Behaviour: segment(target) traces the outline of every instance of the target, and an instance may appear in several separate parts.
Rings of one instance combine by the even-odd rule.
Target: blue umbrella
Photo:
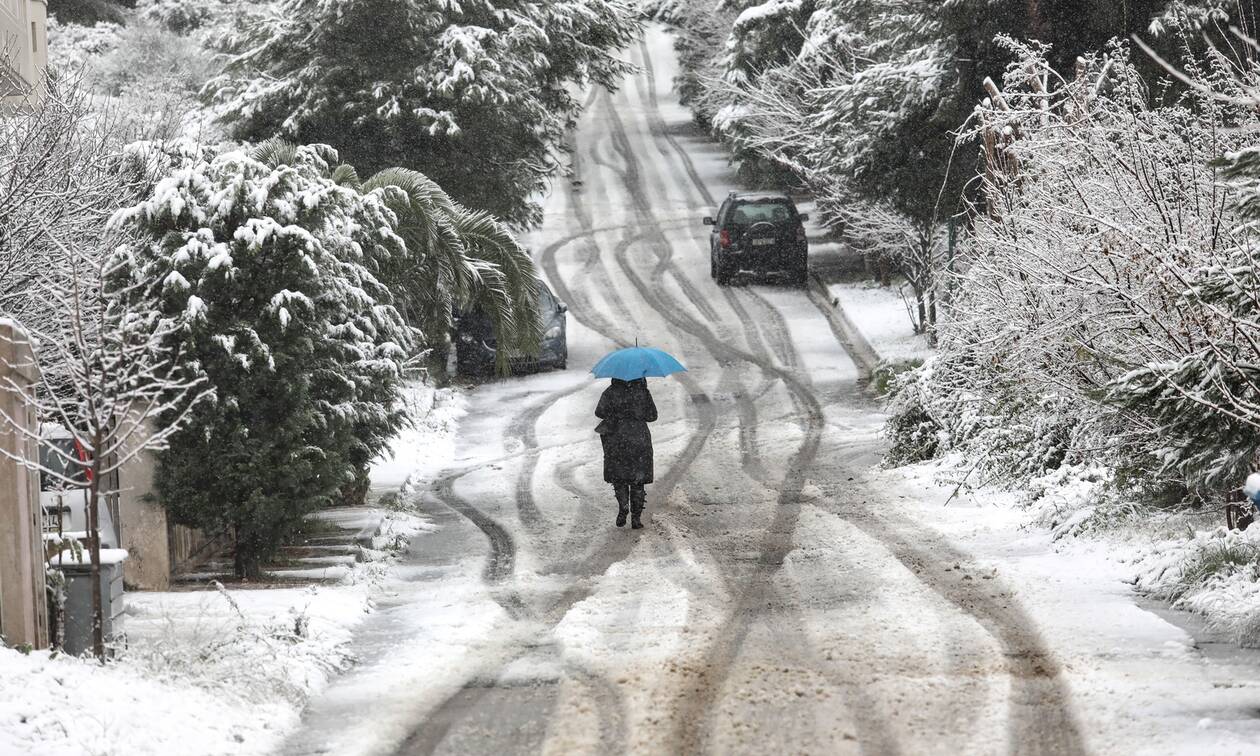
[[[618,350],[603,357],[590,371],[596,378],[615,378],[628,381],[648,377],[663,377],[678,372],[683,372],[687,370],[676,358],[661,350],[648,347],[635,346]]]

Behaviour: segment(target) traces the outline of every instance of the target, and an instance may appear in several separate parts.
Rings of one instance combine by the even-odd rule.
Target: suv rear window
[[[791,204],[785,201],[769,200],[737,204],[730,212],[729,225],[734,226],[745,226],[761,222],[768,222],[776,224],[786,223],[794,219],[796,214]]]

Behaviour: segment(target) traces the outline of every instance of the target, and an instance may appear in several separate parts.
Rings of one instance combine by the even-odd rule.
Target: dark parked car
[[[723,201],[716,218],[704,217],[704,223],[713,227],[710,242],[711,276],[721,285],[727,285],[736,274],[747,272],[756,275],[775,275],[799,286],[805,286],[808,269],[808,247],[803,223],[808,219],[807,215],[799,213],[790,197],[778,192],[733,192]]]
[[[568,355],[566,314],[568,309],[566,304],[558,300],[546,285],[542,284],[539,290],[539,310],[543,335],[538,355],[509,354],[510,370],[515,373],[548,367],[566,369]],[[457,313],[454,337],[457,373],[469,376],[487,376],[494,372],[497,353],[496,337],[490,319],[480,311]]]

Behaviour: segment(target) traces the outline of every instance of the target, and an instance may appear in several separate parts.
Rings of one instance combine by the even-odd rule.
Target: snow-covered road
[[[570,305],[570,371],[486,383],[471,392],[453,464],[425,494],[425,506],[444,527],[416,539],[392,594],[365,623],[360,666],[313,703],[288,753],[1040,753],[1069,754],[1092,750],[1060,661],[1019,599],[1021,588],[999,574],[972,569],[973,555],[930,523],[877,472],[883,417],[857,386],[857,373],[812,302],[799,290],[762,285],[719,288],[708,278],[707,229],[699,223],[735,181],[722,153],[695,133],[671,93],[672,39],[656,28],[628,56],[643,69],[613,95],[595,90],[573,139],[574,181],[558,181],[532,244],[552,289]],[[603,482],[593,409],[602,388],[584,370],[609,349],[637,340],[678,354],[691,372],[651,384],[662,418],[654,427],[657,469],[643,532],[614,528],[612,491]]]

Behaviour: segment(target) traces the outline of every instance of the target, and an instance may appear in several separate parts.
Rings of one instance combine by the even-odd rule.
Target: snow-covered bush
[[[890,441],[890,448],[884,460],[889,465],[901,465],[925,461],[939,456],[949,445],[949,435],[945,427],[949,417],[938,418],[934,414],[943,410],[941,399],[930,395],[937,388],[932,379],[933,360],[929,359],[922,367],[904,372],[893,380],[890,393],[889,412],[886,433]]]
[[[222,141],[219,132],[202,111],[200,91],[207,81],[221,70],[222,61],[202,43],[200,36],[187,36],[135,18],[128,26],[104,22],[91,26],[57,23],[54,18],[49,25],[49,63],[55,76],[80,77],[99,99],[99,107],[108,109],[131,128],[143,130],[150,137],[169,138],[188,133],[208,142]]]
[[[157,98],[176,96],[192,101],[211,77],[217,74],[220,67],[213,54],[202,46],[195,38],[184,36],[150,24],[132,24],[119,32],[111,48],[102,52],[92,64],[96,81],[110,95],[127,95],[139,98]]]
[[[1144,593],[1171,602],[1178,607],[1201,614],[1207,619],[1209,626],[1222,632],[1231,640],[1248,647],[1260,647],[1260,529],[1254,527],[1242,532],[1227,530],[1223,527],[1157,543],[1142,551],[1134,560],[1137,571],[1135,586]]]
[[[218,397],[194,410],[190,427],[171,439],[171,448],[161,455],[157,481],[160,497],[180,522],[234,534],[237,574],[257,577],[260,563],[308,512],[330,501],[387,442],[403,419],[396,397],[403,362],[414,336],[392,304],[393,296],[372,272],[407,254],[403,240],[394,232],[398,219],[378,196],[336,183],[331,176],[337,153],[323,146],[296,147],[292,161],[271,166],[240,150],[214,156],[187,140],[159,145],[135,145],[132,151],[169,167],[147,198],[115,215],[112,225],[142,237],[124,248],[131,280],[148,283],[151,307],[187,322],[178,339],[187,364],[204,375]]]
[[[969,443],[986,466],[1024,450],[1028,469],[1078,461],[1084,456],[1116,465],[1125,481],[1151,486],[1169,482],[1192,488],[1238,485],[1245,462],[1260,444],[1260,436],[1247,437],[1206,395],[1174,397],[1194,385],[1209,392],[1223,385],[1219,377],[1194,384],[1196,360],[1216,349],[1244,349],[1248,314],[1232,311],[1202,289],[1212,271],[1238,269],[1238,232],[1230,193],[1213,161],[1246,142],[1246,131],[1227,127],[1256,123],[1249,109],[1194,92],[1177,95],[1147,81],[1130,62],[1124,45],[1081,59],[1072,78],[1060,77],[1049,65],[1042,47],[1006,40],[1015,56],[1000,87],[978,109],[972,132],[985,154],[984,197],[954,288],[948,321],[940,333],[941,355],[930,378],[974,406],[973,416],[985,418]],[[1204,85],[1236,94],[1238,89],[1223,59],[1188,63],[1189,73]],[[1046,450],[1045,438],[1060,438]]]
[[[176,680],[223,695],[260,704],[278,698],[300,708],[310,696],[311,689],[350,665],[352,660],[345,646],[345,634],[334,628],[326,634],[312,633],[307,613],[295,606],[269,617],[248,616],[222,584],[216,584],[216,594],[206,594],[203,603],[221,602],[229,607],[204,616],[167,616],[161,626],[162,632],[146,635],[129,645],[122,655],[123,664],[140,669],[155,680]],[[311,590],[310,602],[318,599],[315,588]]]
[[[1260,316],[1260,239],[1256,235],[1260,211],[1260,148],[1250,147],[1226,154],[1221,171],[1233,191],[1229,201],[1241,224],[1233,233],[1233,246],[1193,259],[1167,264],[1177,292],[1172,304],[1181,315],[1181,328],[1162,350],[1144,355],[1145,360],[1110,385],[1110,399],[1148,419],[1154,427],[1150,443],[1162,473],[1221,488],[1235,487],[1260,456]]]
[[[138,14],[148,22],[173,32],[186,33],[201,28],[222,11],[225,3],[217,0],[138,0],[136,7]]]
[[[47,30],[48,59],[50,66],[65,71],[79,71],[95,59],[109,52],[118,44],[119,36],[123,29],[121,25],[111,22],[99,22],[90,26],[59,22],[57,18],[49,16]]]

